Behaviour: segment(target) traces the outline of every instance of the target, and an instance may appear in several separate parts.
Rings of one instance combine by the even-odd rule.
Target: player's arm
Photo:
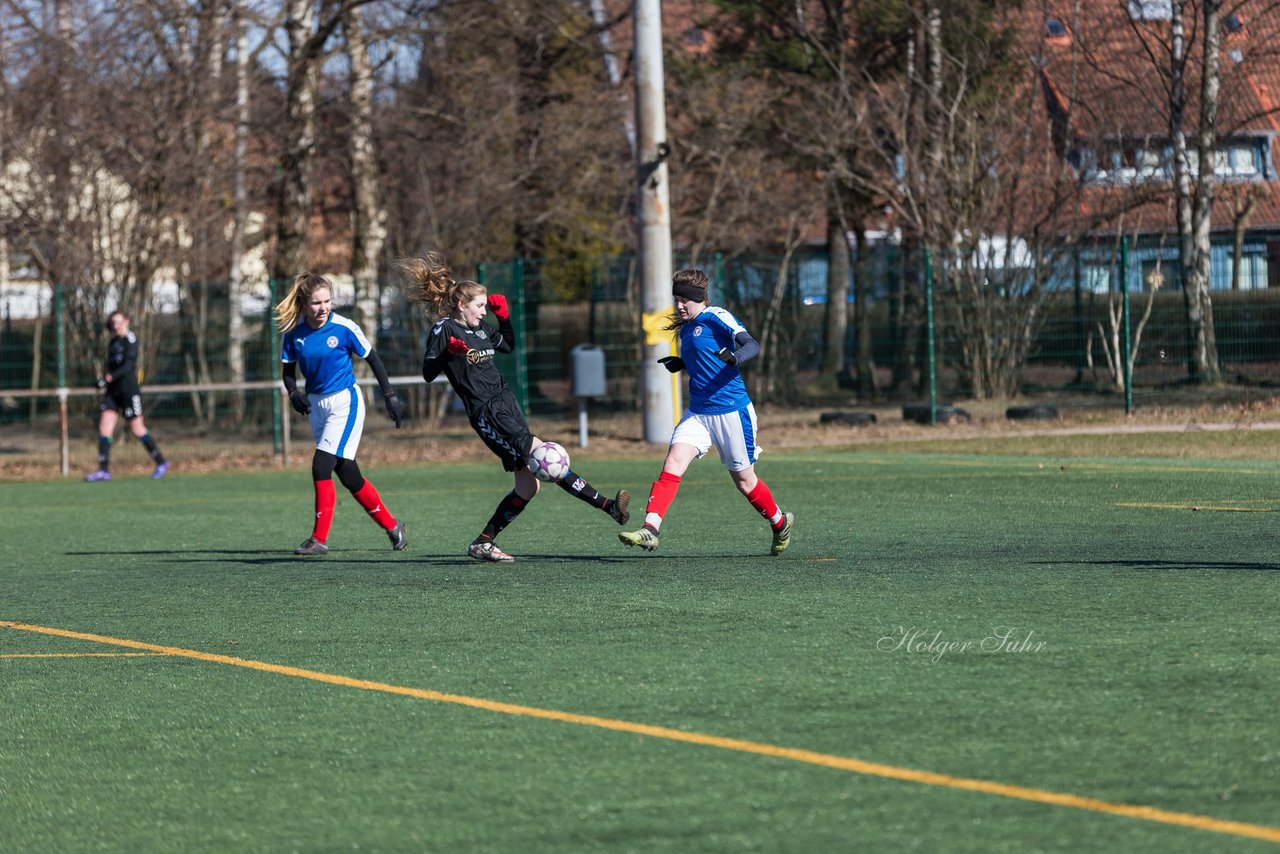
[[[726,347],[717,351],[716,356],[724,363],[731,366],[739,366],[760,354],[760,345],[746,330],[737,332],[734,339],[736,350],[732,350]]]
[[[281,371],[282,383],[289,396],[290,402],[294,409],[301,414],[309,414],[311,406],[308,397],[297,388],[297,366],[295,362],[283,362]]]
[[[509,306],[504,295],[500,294],[492,294],[488,296],[487,305],[490,314],[495,318],[498,328],[497,334],[493,339],[495,352],[510,353],[515,349],[515,339],[514,330],[510,320]]]
[[[424,353],[422,372],[423,379],[428,383],[433,382],[444,369],[451,354],[448,345],[450,337],[443,323],[439,323],[434,327],[429,335],[426,349]]]
[[[376,352],[370,349],[365,357],[366,362],[370,367],[379,386],[383,399],[384,405],[389,416],[395,423],[396,427],[399,428],[403,417],[404,407],[390,383],[384,364]]]

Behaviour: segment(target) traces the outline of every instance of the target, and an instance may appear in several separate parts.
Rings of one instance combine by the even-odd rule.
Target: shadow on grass
[[[150,556],[169,558],[182,557],[184,563],[228,563],[262,565],[280,564],[293,565],[366,565],[382,567],[392,565],[469,566],[477,568],[516,566],[526,562],[541,561],[563,563],[587,562],[613,564],[626,564],[657,560],[664,561],[684,560],[680,557],[618,556],[550,554],[519,554],[513,563],[475,561],[464,554],[427,556],[406,554],[383,558],[373,557],[350,557],[340,549],[321,556],[297,555],[275,550],[194,549],[124,550],[69,551],[64,553],[69,557]]]
[[[1184,561],[1137,559],[1117,559],[1113,560],[1068,561],[1034,561],[1035,565],[1076,565],[1113,566],[1134,568],[1167,569],[1253,570],[1272,571],[1280,571],[1280,563],[1208,561]]]

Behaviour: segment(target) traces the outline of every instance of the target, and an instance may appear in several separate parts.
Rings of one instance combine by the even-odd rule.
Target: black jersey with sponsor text
[[[508,388],[493,360],[495,353],[511,353],[514,349],[514,333],[509,320],[499,320],[499,328],[495,330],[483,322],[477,328],[471,328],[452,318],[447,317],[436,321],[429,335],[423,361],[423,377],[429,383],[443,371],[464,404],[469,416],[473,415],[489,401],[501,394]],[[448,344],[451,337],[466,342],[468,349],[465,354],[449,353]]]

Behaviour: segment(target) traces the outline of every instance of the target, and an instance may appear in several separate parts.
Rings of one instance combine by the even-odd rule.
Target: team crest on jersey
[[[326,345],[331,349],[338,347],[338,340],[336,336],[330,335],[326,340]]]
[[[693,330],[693,334],[696,338],[702,334],[703,328],[702,326],[696,326]]]

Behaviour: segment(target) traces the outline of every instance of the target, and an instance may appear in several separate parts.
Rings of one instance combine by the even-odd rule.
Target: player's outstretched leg
[[[398,551],[407,549],[407,540],[403,520],[397,520],[394,527],[386,532],[394,550]]]
[[[630,499],[630,494],[626,489],[620,489],[609,503],[606,509],[613,519],[621,525],[625,525],[629,521],[630,515],[628,510]]]
[[[630,547],[640,547],[647,551],[654,551],[660,546],[660,539],[658,531],[647,524],[638,530],[631,532],[625,531],[618,534],[619,541]]]
[[[779,555],[789,547],[790,543],[792,530],[795,519],[794,513],[790,512],[785,512],[782,517],[781,524],[773,530],[773,540],[770,555]]]
[[[328,554],[328,549],[327,545],[314,537],[310,535],[294,552],[295,555],[306,555],[311,556]]]
[[[564,476],[556,484],[571,495],[607,513],[619,524],[626,524],[630,517],[628,510],[631,495],[625,490],[619,490],[611,500],[597,491],[584,478],[569,469]]]
[[[493,541],[482,536],[469,545],[467,552],[468,556],[473,560],[489,562],[513,562],[515,558],[499,549]]]

